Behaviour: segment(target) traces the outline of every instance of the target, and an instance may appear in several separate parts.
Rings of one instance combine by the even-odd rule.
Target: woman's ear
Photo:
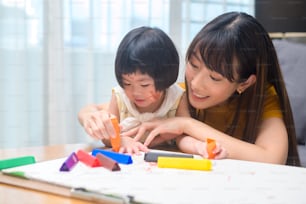
[[[256,75],[252,74],[253,75],[250,75],[248,79],[245,81],[240,83],[237,88],[237,92],[240,94],[244,92],[246,89],[254,84],[255,84],[256,80]]]

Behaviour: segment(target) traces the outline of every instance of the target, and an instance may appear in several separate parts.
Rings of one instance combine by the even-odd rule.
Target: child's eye
[[[144,87],[148,87],[150,85],[148,84],[143,84],[140,86]]]
[[[123,83],[123,85],[124,87],[132,85],[129,83]]]

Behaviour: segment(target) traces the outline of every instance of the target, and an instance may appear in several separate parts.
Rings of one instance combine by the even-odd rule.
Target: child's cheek
[[[151,91],[150,94],[154,100],[159,100],[161,98],[162,94],[159,92]]]

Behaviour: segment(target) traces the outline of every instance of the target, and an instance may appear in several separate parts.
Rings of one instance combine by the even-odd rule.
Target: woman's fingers
[[[152,130],[146,139],[144,143],[145,146],[149,146],[150,144],[154,139],[154,138],[159,136],[160,132],[158,128],[156,128]]]
[[[228,157],[228,153],[225,148],[221,146],[221,145],[217,143],[216,146],[216,147],[214,151],[215,155],[215,159],[224,159]]]
[[[131,129],[121,133],[122,136],[133,137],[137,134],[139,127],[133,127],[135,128],[131,128]]]
[[[137,133],[134,138],[135,141],[137,141],[141,140],[142,137],[145,136],[146,131],[148,131],[146,127],[142,126],[137,128]]]

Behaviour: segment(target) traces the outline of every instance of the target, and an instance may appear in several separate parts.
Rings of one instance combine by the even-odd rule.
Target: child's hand
[[[140,154],[140,151],[145,152],[149,151],[147,150],[149,149],[140,142],[136,141],[132,138],[127,136],[122,136],[121,139],[121,146],[119,152],[122,153],[127,153],[132,155],[133,154]]]
[[[104,140],[109,140],[110,137],[116,134],[111,121],[111,114],[106,111],[102,110],[100,111],[96,111],[88,113],[84,116],[83,121],[83,125],[86,132],[89,135],[95,139]]]
[[[209,156],[208,152],[207,151],[207,142],[199,141],[195,144],[195,149],[197,153],[198,154],[205,158],[208,158]],[[216,143],[216,147],[214,148],[212,152],[215,156],[214,155],[214,159],[223,159],[227,158],[228,153],[227,153],[226,149],[225,149],[218,143]]]

